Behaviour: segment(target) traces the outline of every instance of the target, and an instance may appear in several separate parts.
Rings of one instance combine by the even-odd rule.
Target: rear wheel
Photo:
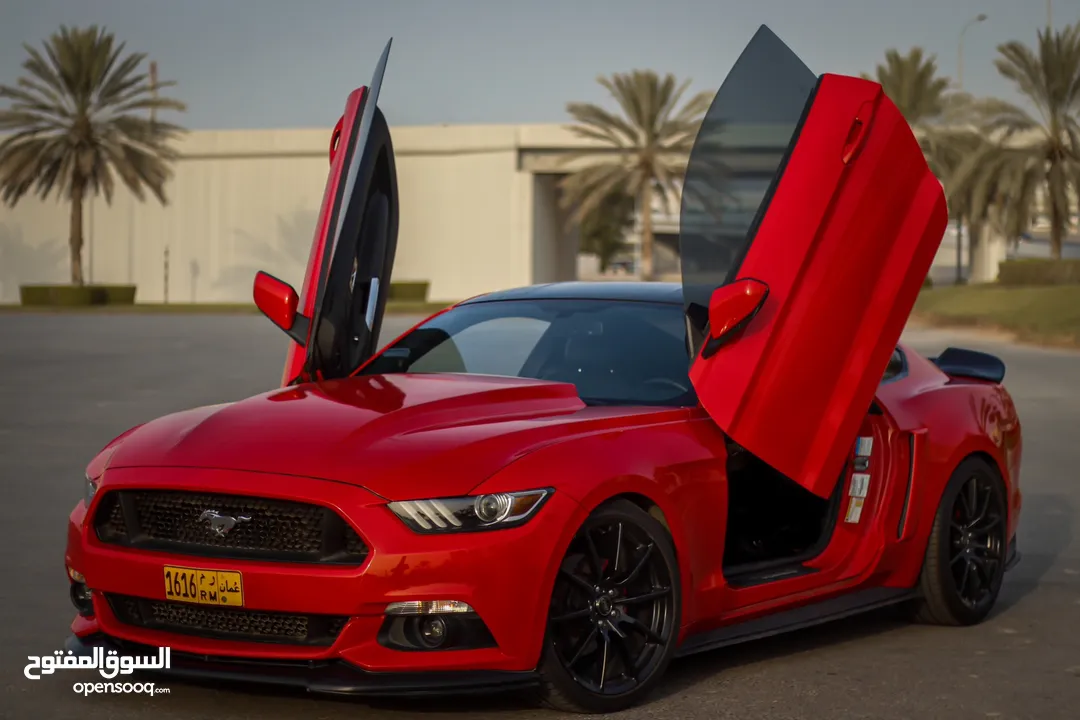
[[[618,499],[595,510],[576,534],[563,560],[554,586],[540,668],[543,702],[558,710],[591,713],[615,712],[640,702],[655,686],[673,657],[680,624],[681,598],[678,568],[673,543],[664,525],[631,502]]]
[[[925,557],[920,584],[922,595],[916,606],[916,621],[942,625],[973,625],[985,620],[996,602],[1004,576],[1007,546],[1007,504],[1004,484],[994,468],[981,459],[971,458],[960,464],[947,485],[936,516]]]

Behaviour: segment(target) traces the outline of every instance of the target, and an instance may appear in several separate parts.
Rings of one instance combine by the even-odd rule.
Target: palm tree
[[[994,140],[968,156],[956,171],[956,182],[959,186],[980,189],[993,185],[998,189],[997,197],[1002,201],[1001,223],[1009,232],[1018,234],[1029,226],[1038,193],[1042,192],[1049,217],[1052,258],[1060,260],[1063,240],[1067,230],[1075,195],[1080,189],[1080,22],[1056,32],[1049,28],[1038,33],[1038,44],[1034,49],[1015,41],[999,45],[996,67],[1036,109],[1037,118],[1019,106],[1000,100],[984,100],[974,105],[980,125]],[[972,202],[972,212],[978,214],[985,210],[989,194],[977,191]]]
[[[571,162],[582,157],[590,157],[590,165],[565,177],[561,182],[563,205],[574,209],[569,221],[579,223],[603,202],[615,188],[623,187],[636,201],[642,224],[641,237],[642,277],[647,280],[653,278],[653,202],[658,193],[664,207],[677,190],[698,129],[711,100],[712,93],[699,93],[680,107],[680,103],[690,81],[679,84],[671,73],[661,78],[653,71],[635,71],[598,77],[598,82],[609,92],[622,110],[622,115],[613,113],[595,104],[574,102],[567,105],[568,112],[577,123],[570,128],[577,136],[602,143],[613,150],[597,160],[595,151],[583,151],[566,159]]]
[[[945,112],[949,104],[950,78],[939,76],[935,55],[925,56],[922,48],[912,47],[906,55],[901,55],[897,49],[887,49],[884,63],[877,65],[874,76],[864,74],[863,78],[876,80],[882,86],[885,93],[901,112],[910,125],[917,126],[939,119]]]
[[[599,261],[600,272],[606,271],[616,256],[626,248],[625,234],[633,224],[635,199],[620,187],[614,189],[586,216],[582,220],[580,228],[582,251],[595,254]]]
[[[930,168],[944,185],[950,211],[957,219],[959,232],[961,220],[966,221],[971,252],[971,263],[975,264],[983,228],[988,226],[1005,238],[1018,238],[1023,230],[1015,225],[1018,220],[1002,212],[1007,203],[997,177],[989,173],[978,176],[977,181],[961,176],[960,170],[968,159],[979,155],[992,145],[982,130],[971,127],[956,126],[926,129],[921,140]]]
[[[140,53],[124,54],[125,44],[116,42],[112,34],[95,26],[71,29],[63,26],[37,49],[24,44],[29,57],[21,65],[26,74],[14,86],[0,85],[0,97],[10,101],[10,107],[0,111],[0,132],[12,132],[0,142],[0,197],[12,207],[31,189],[43,199],[53,192],[71,202],[69,242],[72,284],[82,285],[83,204],[88,195],[101,193],[111,203],[117,175],[136,197],[143,200],[145,187],[164,205],[164,184],[171,175],[170,163],[177,155],[169,143],[183,131],[179,126],[155,120],[155,110],[185,110],[183,103],[157,95],[157,89],[172,86],[173,82],[157,83],[140,70],[146,55]]]
[[[951,79],[939,75],[936,56],[926,55],[921,47],[912,47],[905,56],[895,49],[887,49],[884,63],[878,64],[873,75],[863,74],[863,78],[876,80],[918,135],[929,164],[948,192],[957,163],[957,151],[968,147],[972,137],[957,137],[945,124],[962,116],[967,104],[968,96],[950,91]],[[963,227],[968,205],[960,195],[950,201],[950,213],[956,218],[958,247],[957,280],[961,280],[960,248]]]

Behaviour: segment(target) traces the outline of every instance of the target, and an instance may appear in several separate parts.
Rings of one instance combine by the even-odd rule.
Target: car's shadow
[[[1077,511],[1068,496],[1060,494],[1043,494],[1025,493],[1019,535],[1018,550],[1021,556],[1020,561],[1007,575],[1002,591],[993,614],[1005,612],[1036,590],[1044,577],[1051,571],[1060,556],[1070,545],[1073,539],[1073,524]]]
[[[727,670],[820,649],[836,644],[861,640],[904,628],[910,625],[904,606],[893,606],[766,638],[747,642],[679,659],[672,663],[665,678],[651,698],[655,700],[688,691],[692,687]]]
[[[674,662],[656,691],[649,697],[650,702],[683,692],[699,683],[728,669],[872,636],[900,628],[907,624],[896,608],[888,608],[787,634],[704,653]],[[205,687],[217,690],[257,695],[263,700],[275,697],[289,698],[308,697],[322,704],[335,705],[348,704],[352,706],[399,713],[409,716],[425,714],[451,714],[512,713],[521,718],[520,712],[538,708],[535,699],[520,691],[494,694],[455,696],[450,701],[444,696],[413,698],[381,698],[338,696],[308,696],[303,692],[284,687],[239,683],[225,684],[184,679],[181,684],[196,687]],[[170,681],[171,685],[176,686],[181,681]]]
[[[855,641],[902,629],[910,625],[902,607],[891,607],[772,637],[700,654],[673,662],[661,684],[649,700],[656,700],[686,692],[697,685],[728,670],[827,647],[834,644]],[[1072,540],[1073,506],[1066,496],[1054,494],[1030,494],[1025,496],[1024,516],[1039,518],[1038,523],[1024,528],[1020,541],[1021,562],[1009,573],[991,619],[1006,612],[1034,591]],[[180,684],[269,698],[309,698],[314,702],[384,710],[409,716],[418,715],[502,713],[520,713],[536,706],[532,699],[519,691],[484,695],[455,696],[450,703],[446,697],[397,698],[367,698],[344,696],[310,696],[303,692],[284,687],[252,684],[169,680],[171,684]]]
[[[276,699],[289,700],[306,699],[325,707],[335,706],[343,708],[382,710],[401,713],[409,717],[424,714],[469,714],[511,712],[518,713],[538,706],[530,696],[518,691],[448,696],[444,695],[404,698],[385,698],[342,695],[309,694],[302,690],[293,687],[236,681],[226,683],[191,678],[175,679],[169,678],[169,687],[185,686],[235,694],[249,695],[263,703]],[[321,713],[311,713],[323,718]]]

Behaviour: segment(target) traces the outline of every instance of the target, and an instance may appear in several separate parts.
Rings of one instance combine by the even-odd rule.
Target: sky
[[[694,90],[716,89],[755,30],[765,23],[817,73],[856,74],[873,69],[888,48],[920,46],[937,57],[941,73],[956,76],[959,36],[967,21],[984,12],[989,18],[968,28],[963,41],[964,90],[1016,100],[1015,92],[993,67],[998,44],[1015,39],[1032,45],[1047,22],[1047,0],[427,0],[0,0],[0,83],[14,83],[25,55],[22,43],[38,44],[61,25],[105,25],[133,51],[145,52],[158,63],[160,78],[179,83],[170,92],[189,106],[180,123],[192,129],[331,127],[341,113],[349,90],[367,84],[386,39],[394,40],[380,104],[392,125],[565,122],[567,101],[609,102],[596,76],[640,68],[692,79]],[[1054,26],[1080,21],[1080,0],[1051,0]]]

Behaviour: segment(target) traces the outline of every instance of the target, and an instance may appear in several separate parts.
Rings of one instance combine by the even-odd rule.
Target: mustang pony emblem
[[[218,537],[223,537],[233,529],[238,523],[251,521],[250,516],[236,516],[236,517],[224,515],[215,510],[205,510],[199,517],[199,522],[206,521],[209,523],[209,530]]]

